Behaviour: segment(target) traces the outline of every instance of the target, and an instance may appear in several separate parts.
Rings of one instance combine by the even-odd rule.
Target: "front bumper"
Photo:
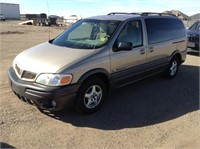
[[[185,62],[187,54],[187,50],[185,50],[181,52],[181,63]]]
[[[24,81],[18,78],[13,68],[11,67],[8,71],[9,83],[11,88],[17,97],[21,100],[29,104],[37,106],[38,108],[53,111],[57,111],[62,109],[66,106],[72,106],[75,100],[76,94],[80,85],[78,84],[71,85],[58,87],[50,87],[37,84],[33,82],[30,82]]]

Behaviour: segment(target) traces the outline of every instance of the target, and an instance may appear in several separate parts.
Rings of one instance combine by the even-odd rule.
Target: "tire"
[[[107,90],[105,83],[99,78],[95,77],[92,77],[83,82],[83,83],[79,89],[77,96],[76,106],[76,110],[79,112],[86,114],[90,114],[95,112],[100,109],[104,101],[106,96]]]
[[[176,76],[180,65],[180,61],[178,57],[173,57],[170,62],[168,67],[165,73],[166,77],[171,79],[174,78],[176,77],[174,76]]]

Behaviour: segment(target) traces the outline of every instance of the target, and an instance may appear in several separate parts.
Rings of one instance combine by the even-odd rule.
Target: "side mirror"
[[[117,45],[117,46],[114,51],[116,52],[119,51],[128,51],[132,50],[133,46],[134,45],[130,42],[119,42]]]

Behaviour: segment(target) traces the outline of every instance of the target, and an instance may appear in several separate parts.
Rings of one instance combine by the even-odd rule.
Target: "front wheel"
[[[96,112],[102,105],[105,99],[107,91],[105,83],[99,78],[93,77],[94,78],[87,79],[81,86],[78,92],[76,106],[76,110],[83,113],[88,114]]]
[[[180,61],[177,57],[173,57],[175,58],[172,58],[166,71],[166,76],[169,78],[174,78],[176,75],[178,71],[178,69],[180,65]]]

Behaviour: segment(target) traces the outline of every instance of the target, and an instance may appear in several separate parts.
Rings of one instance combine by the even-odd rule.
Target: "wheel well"
[[[177,57],[179,61],[179,64],[181,64],[181,59],[182,59],[180,54],[178,53],[177,53],[173,56],[174,57],[172,58]]]
[[[103,73],[95,73],[97,74],[93,74],[87,77],[83,82],[85,82],[85,81],[94,77],[100,78],[102,81],[103,79],[103,81],[105,84],[108,90],[110,86],[110,82],[109,79],[107,75]]]

